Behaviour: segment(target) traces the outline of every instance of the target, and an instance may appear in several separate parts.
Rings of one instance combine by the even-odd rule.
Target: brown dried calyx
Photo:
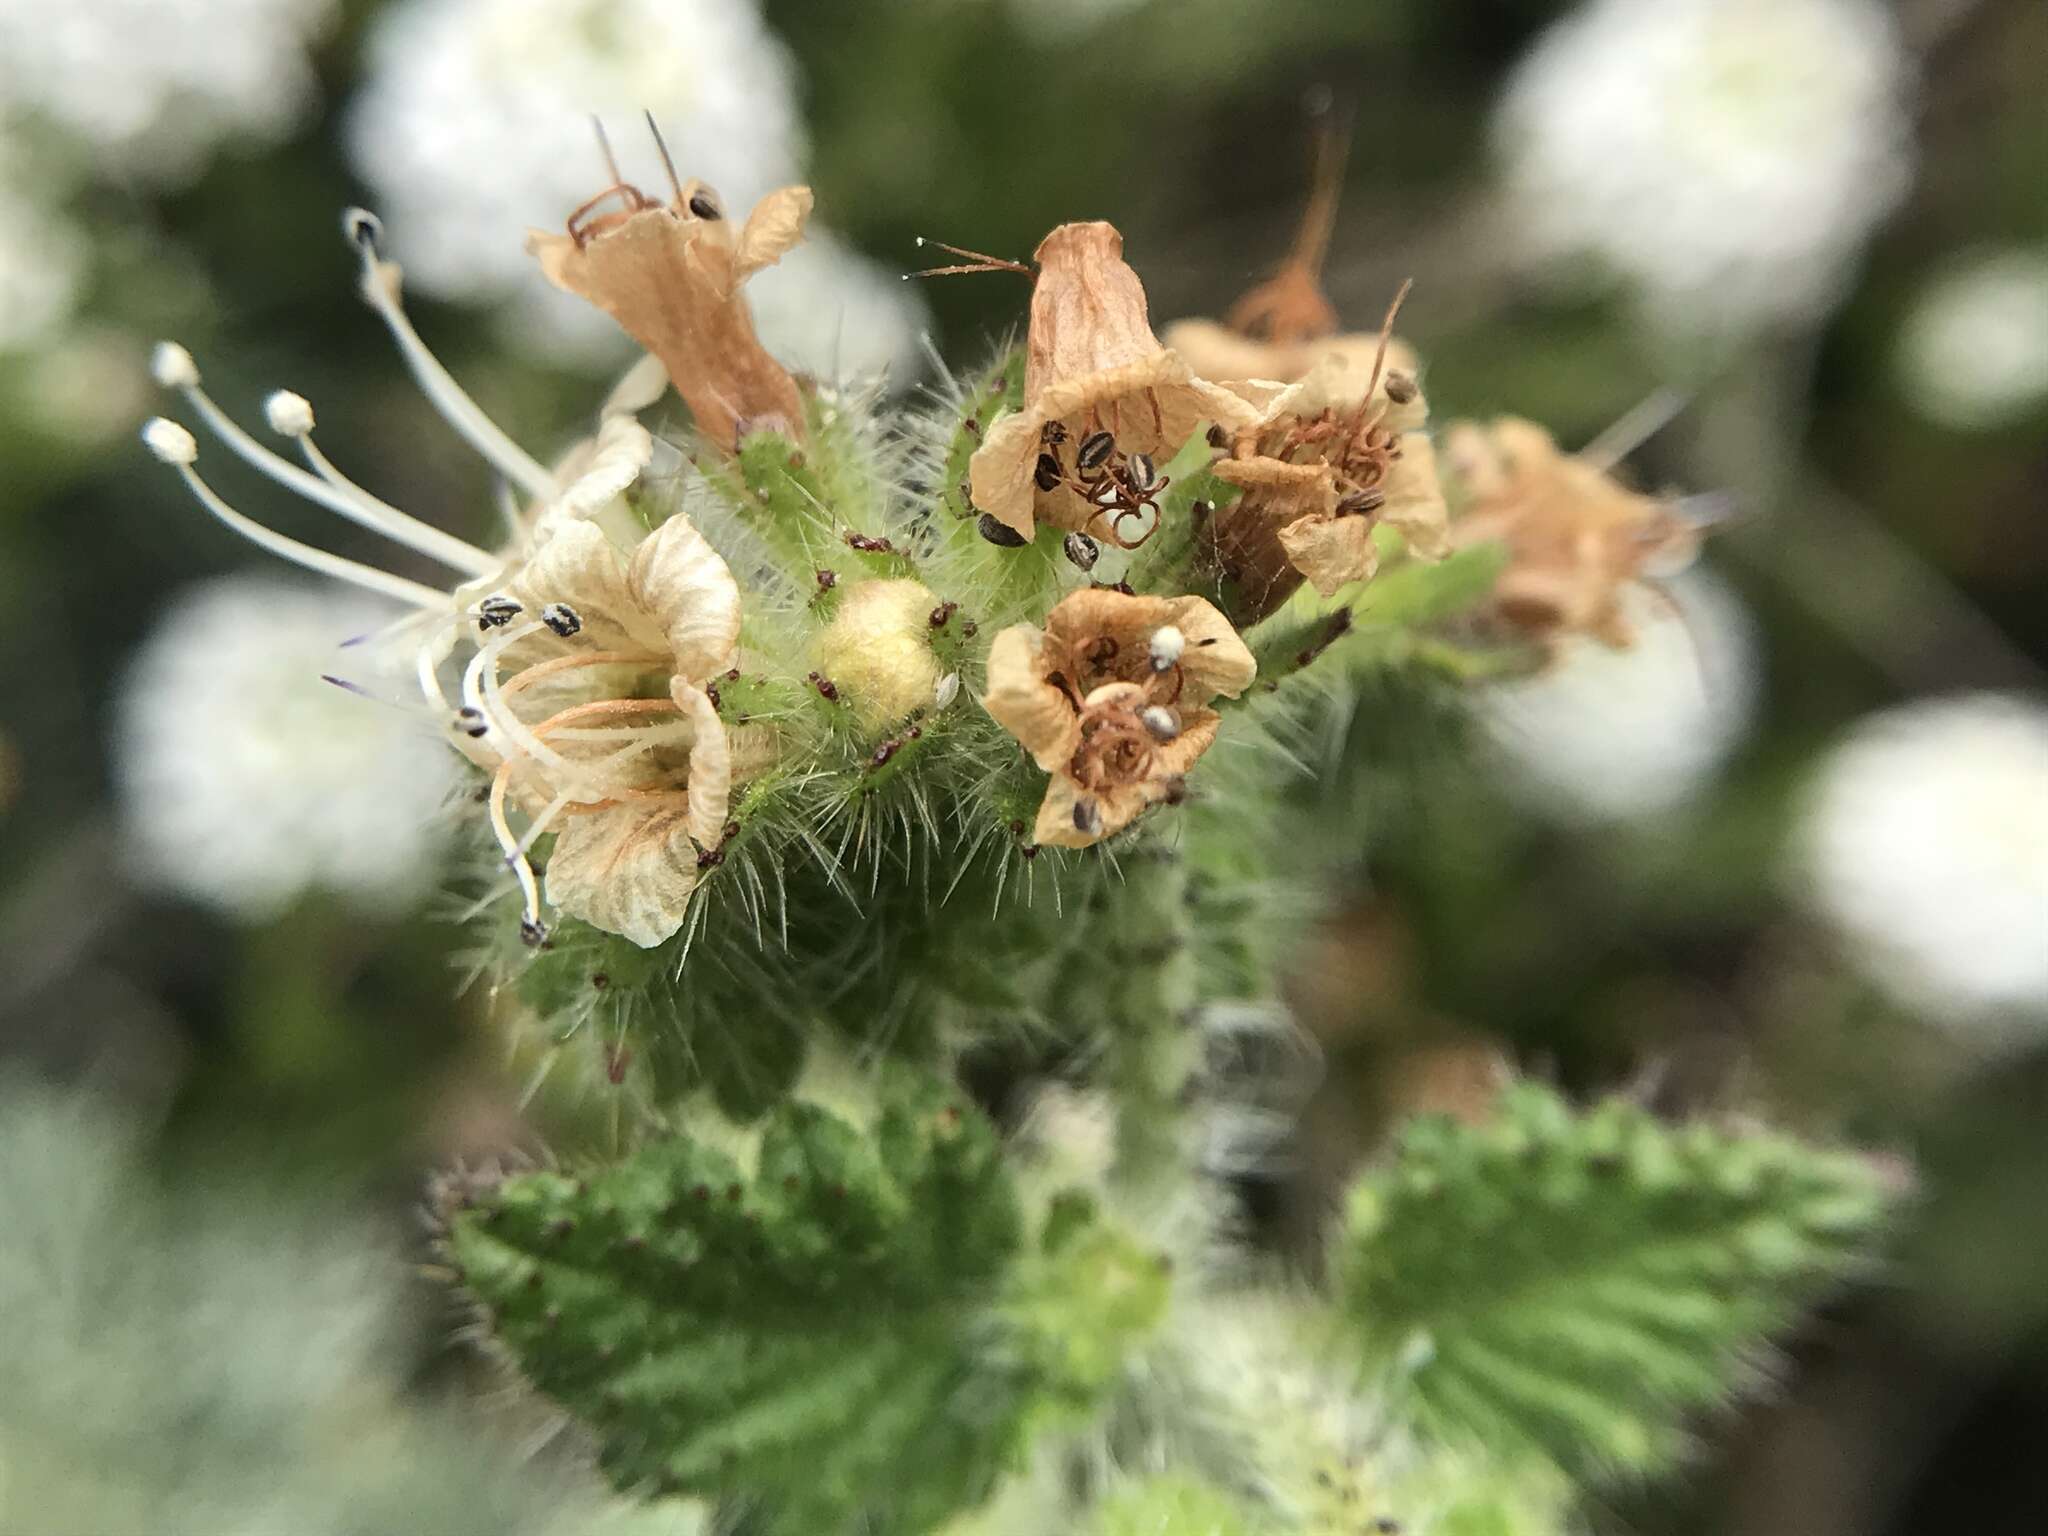
[[[1599,464],[1561,451],[1547,430],[1520,418],[1502,418],[1487,425],[1456,423],[1446,435],[1446,458],[1462,487],[1465,509],[1450,527],[1458,548],[1497,541],[1507,547],[1508,563],[1496,585],[1492,608],[1502,620],[1540,642],[1582,632],[1618,648],[1631,644],[1635,633],[1622,608],[1622,589],[1636,580],[1674,574],[1697,554],[1700,533],[1670,502],[1628,489]]]
[[[1160,460],[1173,453],[1208,422],[1234,432],[1252,424],[1257,412],[1237,395],[1197,376],[1177,354],[1161,346],[1150,327],[1143,284],[1122,257],[1123,238],[1112,225],[1100,221],[1061,225],[1041,242],[1029,322],[1023,409],[994,423],[970,462],[970,487],[976,507],[1026,540],[1035,535],[1037,518],[1133,548],[1157,526]]]
[[[660,361],[706,436],[730,451],[747,430],[766,427],[799,439],[803,436],[803,406],[793,377],[759,344],[741,287],[750,275],[774,263],[800,240],[814,200],[808,187],[789,187],[765,195],[736,230],[712,189],[696,180],[675,183],[673,201],[660,204],[621,180],[574,212],[562,234],[530,232],[527,244],[551,282],[601,308]]]

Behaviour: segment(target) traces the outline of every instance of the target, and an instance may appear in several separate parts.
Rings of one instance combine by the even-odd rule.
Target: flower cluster
[[[528,246],[545,278],[607,314],[648,352],[606,400],[594,433],[551,466],[522,450],[465,395],[411,326],[377,220],[358,211],[344,223],[362,258],[362,287],[433,402],[507,487],[505,540],[483,549],[404,512],[350,478],[316,445],[312,405],[280,390],[264,414],[303,462],[265,448],[214,403],[185,349],[165,343],[155,369],[233,454],[286,488],[447,569],[439,584],[352,561],[278,534],[232,507],[198,471],[195,438],[162,418],[144,436],[216,518],[270,551],[407,607],[380,639],[405,654],[425,722],[481,773],[476,798],[520,901],[522,936],[547,946],[559,915],[652,949],[686,929],[708,886],[727,881],[755,911],[784,870],[756,862],[756,850],[804,850],[835,878],[846,851],[877,846],[878,812],[969,857],[996,834],[1019,856],[1090,847],[1201,791],[1190,775],[1253,697],[1268,620],[1284,665],[1256,691],[1276,691],[1352,627],[1347,594],[1388,560],[1429,565],[1476,541],[1505,543],[1509,561],[1494,598],[1500,617],[1539,637],[1576,630],[1621,643],[1623,586],[1690,544],[1691,526],[1668,504],[1632,493],[1523,422],[1452,430],[1463,516],[1449,519],[1415,353],[1392,334],[1405,286],[1376,332],[1345,333],[1318,283],[1315,239],[1219,324],[1184,320],[1168,333],[1222,361],[1214,378],[1153,332],[1144,289],[1113,225],[1075,222],[1048,233],[1031,266],[975,256],[967,270],[1009,267],[1034,279],[1024,344],[954,403],[928,453],[873,428],[859,397],[791,371],[758,337],[745,285],[803,241],[812,193],[787,186],[734,219],[715,190],[670,169],[666,198],[617,179]],[[686,441],[659,441],[636,417],[672,387],[695,422]]]

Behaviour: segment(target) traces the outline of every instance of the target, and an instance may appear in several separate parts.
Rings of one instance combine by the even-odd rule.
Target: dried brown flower
[[[1697,554],[1698,532],[1668,502],[1625,488],[1604,467],[1561,451],[1548,431],[1526,420],[1505,417],[1486,426],[1459,422],[1446,434],[1446,457],[1464,491],[1465,509],[1450,530],[1458,547],[1498,541],[1508,548],[1508,564],[1496,586],[1493,605],[1501,618],[1539,640],[1571,633],[1585,633],[1616,647],[1629,645],[1635,635],[1619,601],[1622,588],[1641,577],[1675,573]]]
[[[677,185],[674,200],[664,205],[621,182],[571,215],[565,234],[530,232],[527,242],[551,282],[605,310],[660,362],[707,437],[730,450],[744,431],[759,424],[801,438],[802,406],[795,381],[759,344],[741,287],[749,276],[776,261],[799,241],[813,201],[810,188],[790,187],[766,194],[736,230],[710,188],[695,180]],[[592,210],[615,197],[622,206],[602,213]]]
[[[1043,629],[1021,624],[998,633],[991,647],[984,706],[1052,776],[1032,834],[1036,843],[1083,848],[1125,827],[1152,804],[1180,797],[1184,776],[1214,740],[1221,718],[1208,706],[1217,695],[1236,696],[1252,683],[1257,664],[1237,633],[1214,606],[1197,596],[1161,597],[1090,588],[1070,593],[1048,615]]]
[[[1438,559],[1447,551],[1447,514],[1430,441],[1420,430],[1428,407],[1412,377],[1375,366],[1355,388],[1349,367],[1327,363],[1291,386],[1245,385],[1245,393],[1263,401],[1260,422],[1231,441],[1229,456],[1216,463],[1214,474],[1244,489],[1239,501],[1217,518],[1215,537],[1219,561],[1236,582],[1249,618],[1268,614],[1306,578],[1324,596],[1373,574],[1378,561],[1372,532],[1381,522],[1398,529],[1417,558]]]
[[[1122,257],[1123,237],[1110,223],[1092,222],[1062,225],[1050,233],[1034,253],[1039,266],[1030,313],[1023,409],[994,422],[969,464],[970,487],[976,507],[1026,539],[1035,535],[1037,518],[1131,548],[1157,523],[1156,492],[1163,487],[1154,460],[1175,452],[1207,422],[1235,431],[1251,425],[1257,414],[1242,398],[1197,376],[1177,354],[1161,346],[1150,327],[1144,287]]]

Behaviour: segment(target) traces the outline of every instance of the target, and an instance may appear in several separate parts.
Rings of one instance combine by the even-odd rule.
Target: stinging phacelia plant
[[[735,224],[711,188],[677,179],[665,201],[618,181],[532,247],[547,278],[602,308],[650,352],[603,404],[593,434],[549,467],[493,426],[413,331],[374,217],[349,214],[363,285],[431,400],[502,482],[506,532],[490,550],[453,538],[350,479],[315,445],[312,407],[280,392],[263,413],[304,465],[265,448],[214,404],[184,348],[160,347],[155,368],[230,452],[280,484],[445,568],[441,586],[344,560],[266,529],[201,479],[193,435],[160,418],[143,435],[213,515],[272,552],[405,606],[379,643],[409,650],[426,719],[476,768],[475,950],[521,1053],[614,1100],[621,1136],[609,1156],[548,1169],[451,1174],[436,1188],[437,1241],[481,1328],[507,1363],[569,1415],[621,1489],[693,1503],[713,1530],[738,1532],[1557,1533],[1599,1478],[1655,1470],[1682,1447],[1685,1421],[1750,1379],[1767,1331],[1858,1262],[1885,1206],[1881,1181],[1859,1157],[1514,1087],[1472,1124],[1425,1120],[1353,1190],[1320,1284],[1282,1278],[1240,1245],[1224,1179],[1272,1092],[1231,1065],[1230,1038],[1287,1031],[1277,981],[1348,829],[1315,823],[1302,766],[1370,669],[1459,679],[1539,660],[1549,637],[1582,628],[1619,643],[1612,592],[1686,539],[1679,511],[1558,454],[1536,428],[1454,429],[1441,480],[1415,353],[1382,328],[1347,336],[1314,277],[1324,231],[1227,326],[1183,322],[1162,345],[1114,226],[1065,224],[1038,246],[1033,281],[1023,342],[898,414],[870,387],[791,376],[754,337],[743,283],[800,241],[811,193],[785,188]],[[689,423],[642,424],[672,385]]]

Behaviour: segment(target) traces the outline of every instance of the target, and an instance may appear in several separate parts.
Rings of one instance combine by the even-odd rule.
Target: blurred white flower
[[[1634,645],[1618,649],[1583,636],[1565,640],[1543,673],[1483,692],[1475,704],[1513,789],[1561,819],[1587,824],[1656,816],[1679,805],[1703,785],[1741,738],[1754,715],[1759,685],[1756,643],[1751,617],[1730,589],[1703,571],[1693,570],[1656,590],[1639,585],[1622,589],[1625,616],[1638,632]]]
[[[805,149],[791,61],[750,0],[405,0],[380,14],[367,42],[366,83],[351,107],[350,142],[355,166],[371,186],[409,283],[451,299],[494,299],[541,288],[522,240],[529,226],[555,227],[610,180],[589,122],[593,113],[608,123],[626,178],[651,189],[667,187],[654,147],[639,120],[643,108],[654,113],[682,176],[702,178],[734,209],[797,177]],[[610,322],[567,299],[551,318],[566,329],[602,335]]]
[[[1915,408],[1930,419],[1958,429],[1990,429],[2024,415],[2048,397],[2048,251],[2013,249],[1975,254],[1938,277],[1918,301],[1903,330],[1896,359],[1901,388]]]
[[[1822,763],[1800,833],[1799,854],[1808,895],[1823,915],[1853,943],[1874,975],[1910,1003],[1939,1014],[1988,1015],[2004,1010],[2048,1011],[2048,709],[2038,701],[1998,695],[1970,695],[1915,703],[1868,718]]]
[[[314,95],[316,81],[306,53],[330,22],[336,0],[8,0],[0,6],[0,100],[10,111],[37,113],[93,147],[97,168],[172,184],[196,174],[217,142],[236,133],[274,141],[290,130]]]
[[[917,286],[902,281],[901,275],[849,248],[830,233],[813,227],[800,245],[750,280],[747,291],[761,343],[782,363],[832,385],[886,374],[892,388],[899,390],[915,381],[924,364],[919,338],[929,325],[929,310]]]
[[[1905,61],[1893,23],[1876,0],[1591,0],[1541,38],[1509,85],[1497,123],[1517,241],[1539,261],[1587,255],[1636,286],[1653,320],[1671,334],[1737,332],[1776,321],[1814,317],[1829,307],[1866,235],[1902,198],[1910,176]]]
[[[29,349],[51,339],[72,310],[82,278],[87,254],[82,236],[60,213],[30,196],[4,135],[0,135],[0,352]]]
[[[123,686],[114,741],[125,821],[137,867],[151,882],[254,919],[270,916],[309,887],[338,891],[370,910],[398,910],[424,893],[432,880],[442,817],[459,761],[421,716],[363,698],[323,681],[322,674],[338,674],[361,686],[395,692],[406,684],[385,675],[375,647],[340,648],[392,621],[393,611],[365,597],[256,576],[230,576],[183,595],[141,650]]]

